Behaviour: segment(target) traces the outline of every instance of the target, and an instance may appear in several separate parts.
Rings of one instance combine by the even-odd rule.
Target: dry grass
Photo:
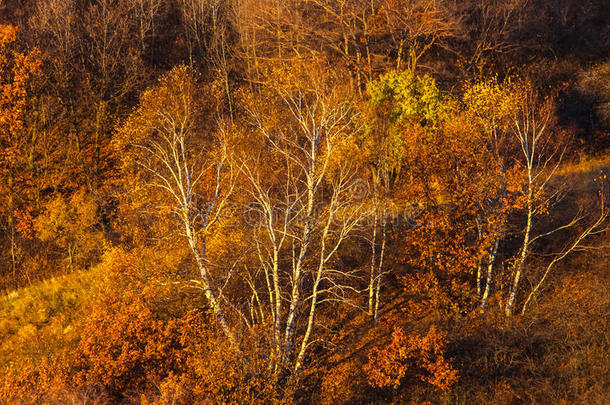
[[[596,190],[600,185],[596,182],[601,176],[610,174],[610,155],[595,156],[581,155],[578,161],[568,162],[561,165],[558,169],[556,173],[559,179],[569,180],[573,191],[579,192]]]
[[[70,274],[41,281],[29,287],[11,291],[0,297],[0,371],[10,364],[17,367],[21,364],[38,363],[42,360],[68,350],[73,346],[68,343],[79,341],[79,332],[76,326],[82,315],[82,311],[95,293],[94,281],[98,273],[94,270],[78,271]]]

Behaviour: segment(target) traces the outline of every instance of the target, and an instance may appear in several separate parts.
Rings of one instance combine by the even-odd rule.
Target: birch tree
[[[532,299],[534,298],[556,266],[565,259],[572,254],[579,251],[586,251],[592,249],[584,244],[586,241],[598,235],[605,233],[609,231],[608,222],[609,213],[607,206],[607,198],[605,185],[603,183],[605,180],[605,175],[602,179],[602,186],[599,192],[599,212],[582,231],[578,232],[566,245],[562,250],[554,255],[552,260],[545,267],[541,277],[531,290],[522,306],[521,313],[523,315]],[[568,229],[573,227],[584,220],[584,216],[581,215],[576,217],[569,223],[561,227],[561,230]]]
[[[260,140],[263,150],[244,165],[244,173],[250,185],[249,190],[257,220],[253,227],[257,264],[249,277],[258,320],[271,319],[272,367],[277,370],[287,369],[295,376],[303,366],[305,356],[315,336],[315,319],[320,304],[345,300],[355,289],[349,273],[332,265],[341,245],[350,235],[367,213],[351,191],[359,169],[347,159],[354,114],[349,94],[331,86],[321,67],[292,66],[277,70],[271,77],[264,92],[267,106],[263,107],[253,98],[247,104],[253,129]],[[262,161],[273,162],[271,172],[261,172]]]
[[[368,278],[366,305],[367,313],[372,319],[375,324],[378,317],[382,281],[384,274],[384,262],[390,224],[400,208],[395,202],[393,197],[399,187],[396,181],[407,152],[397,133],[390,128],[391,124],[384,117],[379,119],[377,110],[374,105],[378,100],[364,104],[366,129],[362,134],[361,158],[367,169],[366,174],[367,183],[360,186],[364,188],[361,192],[371,206],[371,214],[363,233],[363,237],[370,248],[371,253]]]
[[[422,184],[427,181],[417,167],[431,168],[435,163],[417,151],[425,149],[431,151],[429,142],[423,142],[419,136],[426,131],[434,132],[436,128],[449,112],[448,104],[432,79],[428,77],[418,77],[409,71],[403,72],[391,71],[368,85],[367,91],[370,97],[366,105],[365,130],[361,139],[363,160],[367,167],[371,193],[369,201],[373,207],[372,220],[367,241],[371,248],[371,257],[368,287],[367,310],[375,323],[381,299],[380,293],[384,272],[384,263],[390,223],[396,220],[398,211],[411,211],[415,206],[424,205],[421,190]],[[425,143],[426,148],[419,147]]]
[[[219,221],[233,190],[234,171],[225,132],[219,126],[208,132],[202,120],[205,115],[204,98],[194,71],[183,66],[174,69],[160,80],[159,84],[142,95],[139,108],[126,122],[117,136],[116,149],[121,155],[124,176],[131,176],[126,180],[134,191],[160,193],[158,211],[167,210],[174,217],[189,248],[198,272],[198,283],[224,334],[233,347],[237,349],[237,342],[222,301],[222,280],[230,276],[215,273],[209,260],[208,239],[212,231]]]
[[[524,265],[530,253],[533,242],[543,236],[534,234],[534,227],[536,219],[545,213],[549,205],[558,194],[557,190],[552,190],[550,182],[561,162],[565,149],[551,127],[553,118],[553,105],[551,100],[541,100],[530,84],[526,83],[515,84],[514,91],[516,107],[510,118],[512,134],[516,140],[519,151],[519,162],[525,173],[525,182],[523,199],[526,221],[522,232],[523,238],[521,246],[512,266],[512,281],[509,289],[505,307],[505,314],[510,317],[513,312],[515,303],[524,269]]]
[[[494,281],[494,272],[499,248],[506,232],[508,214],[516,209],[519,202],[515,196],[519,182],[516,178],[520,172],[512,170],[511,151],[510,117],[515,113],[516,104],[508,86],[501,85],[495,77],[472,85],[466,89],[463,99],[465,103],[466,112],[478,125],[485,137],[484,147],[491,158],[492,165],[488,169],[489,173],[496,181],[496,187],[488,191],[489,197],[483,202],[481,212],[477,220],[478,236],[479,240],[489,239],[486,254],[480,260],[477,268],[476,285],[481,310],[485,310],[489,299]]]

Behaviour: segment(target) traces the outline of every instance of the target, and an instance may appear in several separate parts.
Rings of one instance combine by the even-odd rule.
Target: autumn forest
[[[0,2],[0,404],[523,404],[606,404],[610,399],[610,3],[601,0],[6,0]]]

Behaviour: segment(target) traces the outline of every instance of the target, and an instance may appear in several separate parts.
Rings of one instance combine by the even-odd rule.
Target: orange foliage
[[[534,318],[527,314],[505,323],[498,322],[491,303],[483,314],[490,293],[499,302],[511,295],[517,300],[562,236],[545,230],[572,208],[554,204],[569,183],[568,173],[552,174],[571,144],[565,122],[590,132],[608,129],[609,61],[592,70],[584,64],[607,56],[570,57],[582,64],[564,72],[541,69],[545,57],[561,60],[568,48],[550,42],[526,43],[540,36],[567,39],[569,33],[535,25],[539,18],[517,10],[526,0],[508,2],[413,0],[200,1],[124,0],[41,0],[22,6],[2,6],[3,21],[24,21],[26,36],[14,25],[0,25],[0,289],[50,274],[65,257],[67,268],[88,275],[66,292],[50,288],[12,290],[0,302],[0,330],[15,341],[0,347],[0,402],[35,403],[131,402],[169,404],[285,402],[318,393],[322,403],[359,402],[377,387],[430,392],[455,400],[462,398],[454,361],[447,357],[448,334],[433,326],[422,335],[409,333],[409,326],[444,325],[459,317],[454,356],[466,367],[459,378],[469,393],[484,389],[500,404],[545,398],[517,380],[514,370],[553,385],[574,384],[579,392],[605,391],[607,340],[604,334],[606,274],[566,274],[537,304]],[[572,20],[577,0],[564,0],[556,15],[539,6],[548,21]],[[391,343],[373,349],[364,368],[358,354],[378,336],[391,333]],[[373,327],[355,313],[367,297],[371,316],[376,286]],[[465,344],[463,337],[492,342],[477,353]],[[498,77],[470,82],[487,70],[486,59]],[[598,21],[598,0],[593,0],[585,12]],[[565,319],[567,314],[592,317],[586,324]],[[543,98],[548,83],[563,99]],[[554,349],[571,354],[548,363]],[[361,295],[369,258],[368,295]],[[527,81],[509,78],[522,61],[526,67],[516,69]],[[580,69],[580,87],[568,79]],[[401,316],[399,328],[382,328]],[[32,321],[13,314],[32,313]],[[103,263],[87,272],[101,256]],[[417,76],[423,67],[431,76]]]
[[[208,312],[198,308],[200,304],[193,305],[194,309],[184,312],[185,301],[190,298],[181,297],[179,307],[174,307],[168,298],[168,287],[160,287],[137,278],[137,272],[147,271],[153,275],[154,271],[141,269],[150,265],[147,255],[141,259],[137,253],[124,253],[113,249],[108,256],[110,274],[106,291],[94,306],[84,326],[75,361],[71,368],[70,386],[82,391],[94,386],[102,387],[101,392],[117,401],[138,394],[141,403],[173,404],[214,403],[267,403],[278,394],[271,379],[267,378],[266,359],[256,352],[256,348],[244,347],[247,358],[240,358],[215,327]],[[126,282],[140,287],[125,291]]]
[[[405,376],[410,375],[416,376],[423,381],[443,390],[450,388],[458,379],[458,373],[453,367],[450,360],[445,359],[445,354],[447,342],[447,335],[432,326],[424,337],[406,335],[403,329],[395,328],[392,334],[392,341],[388,346],[374,349],[369,356],[369,363],[364,367],[370,384],[377,387],[389,387],[398,388]]]
[[[0,25],[0,188],[0,206],[1,224],[6,226],[6,233],[10,235],[11,253],[10,266],[15,279],[18,263],[18,257],[21,250],[16,237],[20,232],[25,239],[31,238],[31,213],[34,209],[32,202],[34,194],[31,165],[31,148],[29,144],[29,137],[25,135],[25,121],[28,115],[30,80],[40,70],[40,63],[37,50],[27,53],[21,53],[14,49],[18,31],[16,27],[9,25]]]
[[[4,376],[4,381],[0,386],[0,402],[7,401],[6,403],[42,403],[59,399],[68,388],[65,371],[59,364],[46,361],[42,364],[32,365],[18,370],[11,367]]]
[[[345,360],[334,367],[323,377],[321,385],[321,404],[336,404],[349,403],[357,398],[359,383],[359,375],[361,375],[361,364],[356,360],[353,359],[349,360]]]
[[[174,370],[180,370],[185,362],[185,348],[189,343],[189,338],[193,337],[197,340],[205,338],[206,328],[204,315],[195,311],[190,312],[182,318],[165,322],[155,318],[149,307],[138,297],[132,294],[127,294],[123,297],[111,294],[101,298],[94,308],[83,331],[83,337],[79,344],[77,366],[80,370],[75,380],[81,384],[97,382],[103,385],[109,393],[117,395],[128,389],[139,388],[148,381],[160,380]],[[195,331],[195,336],[188,335]]]
[[[405,294],[410,297],[412,297],[402,309],[407,316],[419,317],[433,311],[437,316],[437,318],[443,317],[450,318],[457,315],[463,315],[469,311],[476,301],[476,297],[468,281],[461,281],[457,278],[442,278],[432,272],[426,272],[413,275],[407,275],[402,278],[402,282]]]

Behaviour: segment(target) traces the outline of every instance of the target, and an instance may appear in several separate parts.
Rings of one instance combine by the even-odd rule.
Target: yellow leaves
[[[93,253],[102,248],[103,236],[95,227],[99,221],[98,208],[92,197],[83,190],[79,190],[68,199],[60,195],[45,204],[43,212],[35,219],[33,227],[42,241],[55,242],[62,250],[67,251],[68,258],[71,266],[74,260],[78,259],[79,263],[86,263],[80,260],[85,260]]]
[[[124,158],[124,165],[134,154],[139,152],[132,147],[140,144],[156,134],[160,136],[172,136],[173,132],[186,131],[192,130],[203,101],[201,92],[198,84],[199,74],[193,69],[184,65],[179,65],[160,78],[156,85],[143,92],[138,109],[131,115],[121,127],[113,141],[115,152]]]
[[[437,88],[435,80],[428,76],[419,77],[408,71],[402,72],[391,71],[368,85],[367,90],[370,95],[370,102],[376,106],[389,103],[391,107],[390,120],[398,124],[411,121],[416,122],[422,122],[424,126],[433,126],[440,120],[446,119],[450,112],[450,106],[446,98]]]
[[[3,47],[15,41],[17,36],[18,30],[17,26],[9,25],[0,25],[0,47]]]
[[[487,80],[471,84],[465,90],[463,98],[467,111],[475,117],[483,126],[486,131],[506,128],[510,120],[514,115],[516,110],[521,102],[521,96],[517,86],[510,78],[505,80],[503,83],[499,83],[497,77],[493,77]]]

